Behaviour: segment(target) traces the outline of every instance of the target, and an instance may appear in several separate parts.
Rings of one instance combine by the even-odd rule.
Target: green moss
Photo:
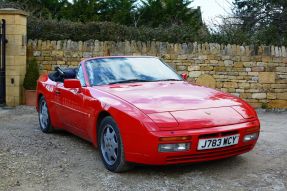
[[[261,108],[264,109],[268,109],[268,104],[266,103],[262,103],[262,104]]]

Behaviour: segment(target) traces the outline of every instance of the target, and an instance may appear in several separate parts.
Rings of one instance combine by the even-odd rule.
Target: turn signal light
[[[246,130],[247,133],[252,132],[259,131],[260,127],[258,126],[254,127],[248,128]]]
[[[186,141],[191,140],[191,136],[180,136],[176,137],[160,137],[159,140],[161,142],[177,141]]]

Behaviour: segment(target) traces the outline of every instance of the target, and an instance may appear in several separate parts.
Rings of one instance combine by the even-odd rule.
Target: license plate
[[[204,139],[200,139],[198,145],[198,150],[201,150],[212,149],[225,147],[238,144],[239,140],[239,134],[237,134],[235,135],[229,136],[217,138]]]

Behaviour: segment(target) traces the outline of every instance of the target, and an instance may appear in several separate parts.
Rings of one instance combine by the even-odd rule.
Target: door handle
[[[57,90],[56,88],[55,93],[55,94],[60,95],[61,94],[60,90]]]

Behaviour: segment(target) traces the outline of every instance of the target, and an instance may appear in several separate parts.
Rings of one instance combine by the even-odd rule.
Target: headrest
[[[72,79],[76,78],[77,73],[77,69],[73,68],[64,68],[66,69],[62,69],[64,73],[65,76],[63,77],[66,79]]]

